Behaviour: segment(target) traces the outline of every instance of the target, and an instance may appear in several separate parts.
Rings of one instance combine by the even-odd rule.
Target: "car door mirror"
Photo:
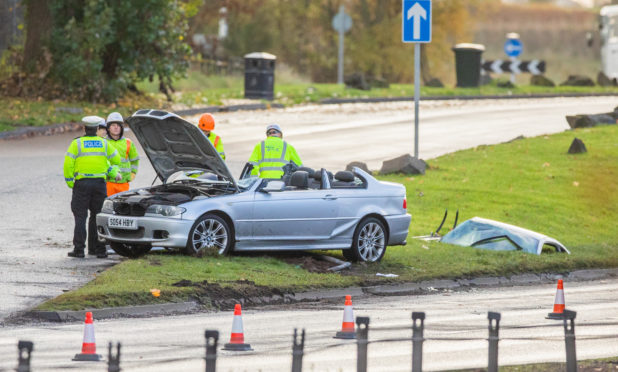
[[[285,187],[285,183],[283,181],[279,180],[271,180],[259,191],[267,193],[272,192],[278,192],[283,191]]]

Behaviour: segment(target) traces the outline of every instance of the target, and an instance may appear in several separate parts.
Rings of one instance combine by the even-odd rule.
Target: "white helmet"
[[[113,112],[109,114],[106,121],[107,125],[114,122],[123,124],[122,123],[124,122],[123,118],[120,113],[116,112]]]

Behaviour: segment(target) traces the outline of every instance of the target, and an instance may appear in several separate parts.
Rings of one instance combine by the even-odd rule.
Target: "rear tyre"
[[[368,217],[360,221],[354,233],[352,248],[348,250],[344,250],[344,255],[347,258],[345,251],[348,251],[352,261],[373,262],[377,262],[381,260],[385,253],[388,239],[385,227],[381,221],[373,217]]]
[[[148,244],[129,244],[117,242],[109,242],[111,248],[118,254],[125,257],[132,258],[137,258],[146,254],[151,250],[152,246]]]
[[[185,250],[187,254],[201,256],[212,254],[222,255],[226,255],[231,252],[234,239],[232,236],[230,227],[224,219],[214,214],[206,214],[196,221],[189,233],[187,244]]]

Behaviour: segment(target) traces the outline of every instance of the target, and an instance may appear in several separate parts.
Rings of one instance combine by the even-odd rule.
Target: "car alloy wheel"
[[[380,261],[385,254],[387,239],[387,235],[383,223],[379,220],[372,217],[368,217],[360,222],[356,229],[350,256],[354,256],[354,261],[375,262]]]
[[[199,219],[194,225],[190,232],[187,244],[187,250],[189,254],[202,255],[208,252],[215,252],[220,255],[226,254],[230,251],[232,240],[228,224],[219,216],[211,214],[207,214]]]

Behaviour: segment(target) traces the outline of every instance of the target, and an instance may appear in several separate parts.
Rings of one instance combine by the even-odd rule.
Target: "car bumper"
[[[403,215],[384,216],[388,224],[389,228],[389,240],[388,245],[399,245],[404,244],[408,235],[411,218],[411,214],[407,214]]]
[[[99,213],[96,218],[98,234],[99,238],[114,242],[120,242],[130,244],[150,244],[162,247],[179,248],[185,247],[189,233],[194,221],[169,218],[147,217],[131,217],[137,220],[138,230],[127,230],[114,228],[110,228],[107,220],[111,217],[119,217],[109,214],[103,213]]]

